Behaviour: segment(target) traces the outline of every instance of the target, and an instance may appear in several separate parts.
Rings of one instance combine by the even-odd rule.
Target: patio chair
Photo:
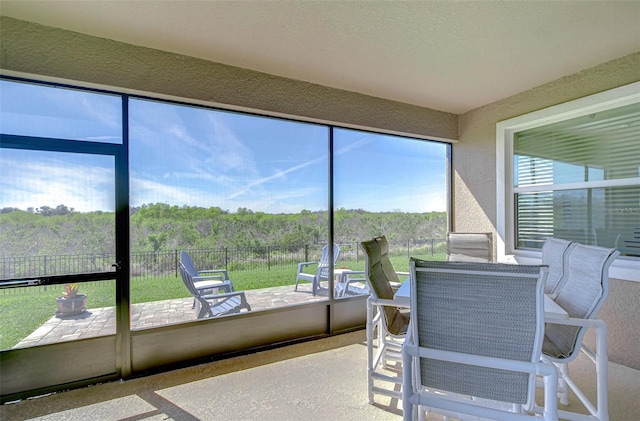
[[[407,308],[394,301],[394,294],[393,285],[399,285],[398,275],[395,271],[389,259],[389,245],[384,235],[359,243],[365,258],[365,277],[371,294],[367,300],[367,310],[366,329],[367,349],[368,403],[374,403],[374,393],[397,398],[401,398],[401,391],[376,386],[378,381],[390,382],[400,387],[402,383],[401,372],[394,376],[388,373],[383,372],[382,369],[389,368],[387,362],[399,363],[401,359],[401,349],[409,323],[409,315],[407,311],[402,312],[401,308]],[[377,329],[377,348],[374,356],[374,334]]]
[[[195,286],[193,278],[193,273],[188,270],[182,262],[179,262],[179,268],[184,284],[197,302],[197,318],[200,319],[210,317],[216,317],[224,315],[238,313],[244,309],[251,312],[251,308],[246,299],[244,291],[237,291],[218,294],[205,295],[199,290]]]
[[[571,241],[567,240],[550,237],[545,240],[542,247],[542,264],[548,266],[548,274],[545,286],[545,294],[554,295],[555,292],[560,283],[563,274],[565,258],[570,247],[576,244]]]
[[[403,420],[414,420],[416,409],[459,419],[524,420],[538,416],[530,410],[535,409],[536,375],[543,374],[545,387],[543,416],[544,420],[557,420],[557,372],[553,365],[540,360],[544,329],[543,291],[546,269],[542,266],[531,266],[468,262],[429,262],[411,258],[411,324],[403,349]]]
[[[561,403],[567,406],[570,388],[591,414],[591,420],[608,420],[607,371],[608,366],[607,345],[607,327],[605,322],[596,318],[608,295],[608,273],[610,265],[620,254],[618,250],[580,244],[576,244],[566,252],[563,276],[555,300],[569,315],[568,319],[555,321],[546,325],[542,359],[556,364],[559,372],[559,382],[558,389]],[[577,358],[581,349],[595,363],[596,381],[596,406],[591,402],[572,380],[569,373],[569,363]],[[585,333],[591,327],[595,332],[595,350],[591,350],[582,344]],[[584,416],[563,411],[558,411],[562,419],[583,419]]]
[[[493,262],[493,237],[491,233],[465,233],[449,232],[447,235],[446,248],[448,261],[462,261],[489,262]]]
[[[302,281],[312,282],[312,295],[316,296],[321,281],[327,281],[329,276],[330,254],[329,245],[325,245],[322,250],[322,254],[320,260],[317,262],[306,262],[298,263],[296,281],[295,291],[297,291],[299,282]],[[334,243],[333,246],[333,265],[335,266],[338,260],[340,253],[340,247]],[[315,274],[304,273],[304,268],[311,265],[318,265]]]
[[[221,290],[227,293],[234,290],[232,281],[229,278],[227,270],[223,269],[214,269],[199,271],[196,268],[190,255],[184,249],[180,253],[180,262],[191,275],[194,286],[199,292],[202,295],[209,295],[217,293]],[[196,301],[194,297],[193,307],[195,307]]]

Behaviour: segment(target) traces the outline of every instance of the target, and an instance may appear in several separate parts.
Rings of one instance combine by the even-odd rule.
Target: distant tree
[[[69,213],[74,212],[74,208],[68,208],[67,206],[60,204],[55,209],[55,215],[64,215]]]
[[[70,213],[74,211],[74,208],[69,208],[63,204],[59,204],[56,208],[52,208],[46,205],[36,209],[36,213],[37,213],[43,216],[48,216],[65,215]]]

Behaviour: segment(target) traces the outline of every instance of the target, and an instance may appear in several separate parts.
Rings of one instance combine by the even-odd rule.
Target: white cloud
[[[114,185],[114,171],[104,166],[88,165],[72,160],[63,160],[48,153],[17,151],[14,153],[4,152],[0,160],[2,168],[2,194],[0,200],[0,207],[16,207],[24,210],[30,207],[37,208],[43,206],[54,207],[61,204],[79,211],[85,212],[98,210],[111,211],[115,210]]]

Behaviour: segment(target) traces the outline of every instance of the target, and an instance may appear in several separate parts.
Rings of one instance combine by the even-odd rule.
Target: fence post
[[[267,258],[268,266],[268,270],[270,270],[270,247],[271,246],[267,245]]]
[[[407,257],[410,258],[410,242],[408,238],[407,243]]]
[[[433,257],[434,254],[434,240],[432,237],[431,242],[431,253]]]
[[[175,276],[176,277],[178,277],[178,250],[174,250],[175,254],[174,258]]]
[[[225,246],[224,249],[225,255],[224,257],[225,265],[224,265],[226,270],[228,270],[228,247]]]

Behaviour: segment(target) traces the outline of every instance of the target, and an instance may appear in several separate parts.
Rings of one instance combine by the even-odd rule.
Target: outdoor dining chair
[[[327,281],[329,277],[329,267],[331,263],[329,245],[325,245],[322,249],[321,257],[319,261],[304,262],[298,263],[297,270],[295,291],[298,291],[298,285],[300,281],[312,282],[312,295],[316,295],[322,281]],[[334,243],[333,246],[333,258],[332,260],[334,268],[338,260],[340,253],[340,247]],[[312,274],[303,272],[306,266],[317,265],[316,271]]]
[[[391,389],[378,386],[378,382],[389,382],[393,385],[401,385],[403,381],[399,372],[395,375],[382,369],[388,368],[388,362],[400,363],[401,359],[401,349],[409,323],[409,315],[407,311],[400,311],[403,306],[394,301],[393,285],[399,285],[398,275],[395,271],[389,258],[389,244],[384,235],[359,243],[365,258],[365,276],[370,294],[367,300],[367,310],[366,329],[367,349],[368,403],[374,403],[374,393],[397,398],[401,398],[401,392]],[[377,329],[377,347],[374,354],[374,335]]]
[[[471,262],[431,262],[411,258],[410,262],[411,310],[411,324],[402,350],[403,378],[402,395],[404,420],[413,420],[419,409],[421,417],[425,411],[459,419],[524,420],[537,416],[535,409],[536,375],[544,375],[544,405],[542,413],[544,420],[557,420],[557,372],[553,365],[540,360],[544,328],[543,287],[547,272],[545,267]]]
[[[229,278],[228,271],[224,269],[197,270],[195,265],[191,257],[187,251],[183,250],[180,253],[180,262],[191,275],[192,281],[195,288],[202,295],[209,295],[218,293],[221,290],[228,293],[234,290],[232,281]],[[196,304],[196,300],[194,297],[193,308]]]
[[[546,325],[542,359],[556,364],[559,372],[559,382],[558,389],[561,403],[567,406],[569,398],[569,389],[571,389],[591,414],[590,420],[608,420],[608,392],[607,373],[608,367],[607,344],[607,327],[604,321],[596,318],[608,295],[609,285],[609,267],[620,254],[618,250],[580,244],[576,244],[567,251],[562,278],[559,283],[555,300],[569,315],[568,319],[555,321]],[[596,383],[596,406],[591,402],[570,377],[569,370],[569,363],[577,358],[581,350],[595,363]],[[595,349],[591,350],[582,344],[586,331],[591,328],[595,331]],[[584,419],[584,415],[562,411],[558,411],[562,419]]]
[[[186,268],[184,264],[180,261],[179,268],[181,276],[185,285],[196,301],[197,305],[197,318],[200,319],[210,317],[215,317],[229,314],[240,313],[243,309],[251,312],[251,307],[247,301],[244,291],[238,291],[206,295],[196,288],[194,282],[193,273]]]

